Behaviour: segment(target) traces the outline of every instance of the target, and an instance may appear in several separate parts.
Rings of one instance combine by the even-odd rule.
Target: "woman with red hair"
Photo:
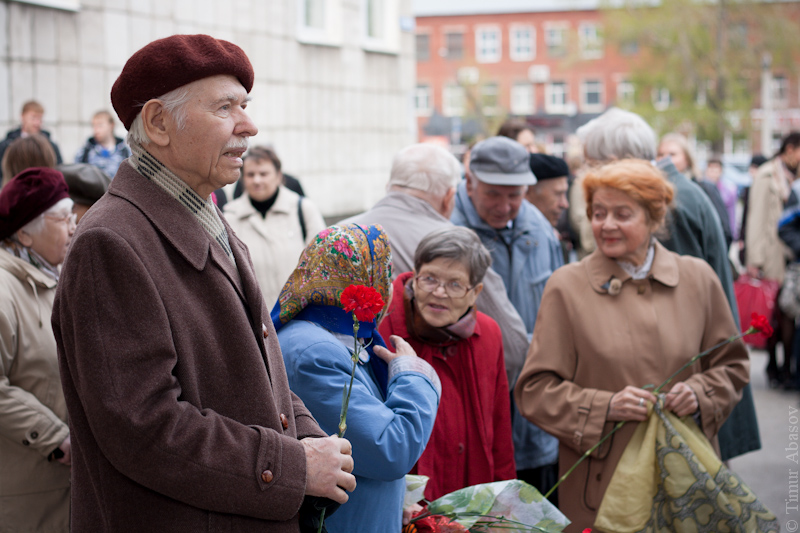
[[[560,440],[559,467],[562,476],[585,452],[600,441],[620,421],[646,421],[649,405],[657,399],[645,386],[659,384],[689,361],[693,356],[738,332],[718,277],[705,261],[667,251],[653,236],[662,228],[674,195],[672,187],[656,167],[643,160],[619,160],[588,174],[583,183],[587,210],[598,249],[581,261],[557,269],[545,288],[528,358],[515,388],[517,404],[525,417]],[[663,407],[680,417],[692,416],[718,452],[716,433],[740,397],[740,392],[750,377],[747,351],[739,340],[692,364],[674,378]],[[573,533],[594,522],[597,511],[619,460],[638,424],[628,423],[589,456],[559,487],[561,509],[573,523],[564,531]]]

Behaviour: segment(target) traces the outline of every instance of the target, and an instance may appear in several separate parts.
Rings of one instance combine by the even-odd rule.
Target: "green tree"
[[[647,118],[660,132],[679,131],[696,135],[699,140],[710,141],[714,151],[721,152],[726,133],[731,132],[742,138],[750,133],[750,111],[759,100],[762,57],[771,53],[773,70],[792,75],[797,54],[796,42],[800,34],[800,5],[793,2],[773,2],[750,0],[663,0],[659,2],[635,0],[608,2],[604,9],[606,36],[610,45],[627,51],[631,59],[630,81],[635,87],[635,99],[627,107]],[[669,92],[669,106],[664,108],[654,102],[654,94],[665,95],[664,88]]]

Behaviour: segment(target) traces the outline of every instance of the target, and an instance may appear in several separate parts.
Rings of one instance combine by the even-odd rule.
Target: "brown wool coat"
[[[692,257],[676,255],[657,243],[653,264],[647,279],[635,281],[614,262],[597,250],[583,260],[558,269],[549,280],[544,293],[529,355],[515,390],[515,398],[522,414],[560,440],[559,469],[561,475],[616,425],[606,419],[611,396],[626,386],[658,385],[699,352],[737,333],[726,298],[718,278],[706,262]],[[703,431],[717,448],[716,434],[740,397],[740,392],[749,379],[749,363],[746,349],[740,340],[700,360],[676,377],[673,382],[685,381],[697,394]],[[595,515],[618,462],[637,425],[632,421],[624,426],[576,469],[559,488],[560,508],[572,522],[565,532],[578,532],[593,525]],[[620,293],[612,297],[603,286],[613,275],[623,282]]]
[[[278,341],[259,290],[246,247],[227,228],[238,271],[217,244],[185,207],[124,162],[107,193],[84,217],[74,237],[58,287],[52,320],[58,347],[63,386],[72,426],[72,531],[147,532],[253,531],[298,532],[296,515],[305,493],[306,466],[301,437],[324,435],[302,403],[289,389]],[[281,426],[285,414],[289,427]]]

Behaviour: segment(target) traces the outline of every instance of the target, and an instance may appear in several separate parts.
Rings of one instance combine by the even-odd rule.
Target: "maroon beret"
[[[148,101],[194,81],[216,75],[231,75],[237,78],[249,93],[253,87],[254,75],[252,66],[247,56],[241,48],[227,41],[216,39],[208,35],[175,35],[154,41],[137,51],[127,62],[111,90],[111,101],[116,112],[126,129],[130,129],[132,123],[144,104]]]
[[[54,169],[45,167],[32,167],[23,171],[10,180],[0,191],[0,240],[10,237],[18,230],[64,198],[69,198],[67,185],[62,173]]]

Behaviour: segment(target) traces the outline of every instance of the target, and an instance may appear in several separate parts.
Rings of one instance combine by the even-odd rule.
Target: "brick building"
[[[634,88],[630,80],[630,66],[640,53],[637,43],[609,44],[604,38],[604,13],[599,10],[600,0],[538,0],[534,2],[519,0],[497,0],[491,3],[477,0],[415,0],[417,72],[415,102],[419,139],[439,137],[457,145],[467,142],[476,135],[495,132],[499,123],[508,116],[522,117],[535,129],[538,141],[555,154],[562,154],[567,136],[612,105],[623,105],[633,99]],[[800,84],[796,75],[776,72],[773,81],[773,126],[775,139],[800,128]],[[751,114],[753,129],[751,140],[735,143],[730,138],[726,144],[726,152],[760,151],[759,132],[763,111],[756,107]],[[667,90],[653,91],[652,102],[656,110],[667,110],[671,99]]]

